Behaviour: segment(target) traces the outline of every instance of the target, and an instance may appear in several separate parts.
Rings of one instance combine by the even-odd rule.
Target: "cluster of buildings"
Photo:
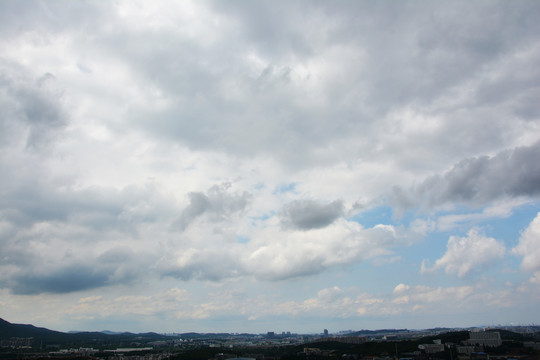
[[[49,352],[49,355],[54,356],[59,356],[63,357],[71,355],[80,356],[90,357],[93,356],[99,352],[99,350],[91,348],[72,348],[68,349],[61,349],[57,351],[53,351]]]
[[[61,349],[57,351],[49,352],[49,356],[56,358],[90,357],[95,357],[102,352],[108,359],[121,360],[162,360],[169,357],[169,353],[155,353],[153,347],[135,348],[119,348],[112,350],[105,350],[101,351],[93,348],[82,348]]]
[[[12,337],[9,339],[4,339],[0,340],[0,347],[4,348],[21,349],[30,349],[34,342],[34,338],[32,337]]]

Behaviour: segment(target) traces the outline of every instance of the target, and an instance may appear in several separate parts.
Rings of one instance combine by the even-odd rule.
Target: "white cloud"
[[[535,279],[538,279],[538,272],[540,269],[540,212],[522,233],[517,246],[512,249],[512,253],[523,256],[521,264],[522,269],[528,271],[535,272]]]
[[[438,230],[445,231],[452,229],[459,226],[467,225],[490,220],[492,219],[507,218],[513,214],[513,210],[531,201],[525,198],[518,198],[509,200],[495,202],[489,206],[484,208],[481,212],[476,212],[464,214],[459,214],[443,215],[437,218],[437,226]]]
[[[410,240],[410,234],[402,229],[397,229],[389,225],[380,225],[366,229],[357,223],[340,219],[325,228],[306,231],[284,231],[276,227],[268,227],[255,239],[258,244],[246,258],[245,262],[248,272],[264,278],[277,279],[301,276],[317,273],[331,268],[349,265],[365,260],[392,254],[392,249],[397,246],[405,244]]]
[[[395,247],[409,243],[414,233],[402,228],[396,229],[390,225],[378,225],[372,228],[364,228],[358,223],[341,219],[323,228],[307,230],[299,230],[283,229],[280,220],[275,216],[266,221],[247,227],[245,235],[248,241],[238,242],[236,230],[238,225],[213,228],[211,223],[202,222],[188,229],[182,236],[188,246],[174,245],[175,251],[163,256],[159,269],[162,274],[183,279],[193,278],[214,280],[250,276],[263,280],[280,280],[310,276],[335,268],[345,267],[362,261],[392,254]]]
[[[475,288],[471,286],[451,287],[441,287],[435,288],[421,285],[415,286],[411,286],[400,284],[394,288],[393,294],[397,297],[392,302],[399,304],[408,304],[411,309],[418,309],[418,306],[424,306],[428,304],[444,303],[454,301],[458,301],[462,302],[467,298],[475,294]]]
[[[530,281],[531,282],[535,284],[536,284],[540,285],[540,272],[535,272],[531,278]]]
[[[446,253],[442,257],[437,260],[432,268],[428,268],[422,263],[422,273],[439,269],[444,267],[446,274],[456,274],[460,277],[464,277],[475,271],[485,268],[497,261],[502,259],[506,251],[505,245],[493,238],[485,237],[477,229],[473,229],[468,232],[467,237],[451,236],[448,241]]]

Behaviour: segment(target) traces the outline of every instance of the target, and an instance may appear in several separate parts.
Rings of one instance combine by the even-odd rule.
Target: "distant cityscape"
[[[64,333],[30,325],[13,324],[0,319],[0,359],[102,359],[119,360],[206,359],[217,360],[236,359],[275,360],[298,359],[352,359],[357,360],[404,359],[540,359],[540,325],[464,328],[439,328],[418,330],[400,329],[365,330],[347,330],[333,333],[326,329],[317,334],[299,334],[289,331],[276,332],[271,331],[261,334],[237,333],[170,333],[164,334],[152,333],[80,332]]]

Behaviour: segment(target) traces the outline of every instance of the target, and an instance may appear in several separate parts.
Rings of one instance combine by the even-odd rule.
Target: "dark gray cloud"
[[[0,59],[0,105],[0,132],[1,146],[18,146],[21,141],[27,148],[42,151],[49,147],[50,143],[54,141],[67,124],[67,119],[61,104],[61,95],[55,87],[55,78],[52,74],[47,73],[36,79],[32,80],[28,79],[24,68],[16,65],[5,62]]]
[[[540,142],[530,146],[518,147],[511,150],[504,151],[492,157],[485,156],[466,159],[456,164],[444,174],[431,176],[420,183],[408,189],[400,187],[395,187],[389,201],[399,208],[407,208],[419,206],[424,208],[431,209],[448,204],[467,204],[475,206],[480,206],[504,197],[538,197],[540,191]]]
[[[147,272],[153,257],[150,251],[144,254],[136,253],[129,248],[117,246],[97,256],[93,254],[94,250],[79,242],[79,247],[76,252],[63,248],[54,250],[55,244],[43,239],[30,238],[26,243],[22,237],[16,240],[3,239],[0,249],[2,253],[1,259],[3,270],[0,276],[0,287],[9,289],[12,293],[27,295],[43,293],[67,293],[120,284],[129,284],[136,281]],[[49,256],[35,248],[35,241],[40,241],[43,246],[48,246]],[[79,239],[73,239],[71,243],[76,247]]]
[[[157,188],[150,185],[127,187],[121,190],[97,187],[76,189],[67,181],[55,179],[36,170],[31,179],[27,177],[23,183],[8,178],[0,193],[0,220],[2,224],[0,231],[0,286],[18,294],[65,293],[111,285],[132,283],[146,275],[154,258],[152,247],[143,254],[130,250],[132,246],[140,249],[140,243],[145,241],[156,242],[161,240],[154,235],[147,239],[144,230],[163,220],[165,229],[173,221],[176,211],[174,201],[164,198]],[[103,247],[111,249],[102,252],[96,250]]]
[[[0,193],[0,213],[2,217],[20,228],[27,227],[38,222],[48,221],[76,223],[82,226],[91,226],[94,230],[114,228],[120,230],[129,231],[133,222],[140,223],[156,221],[158,216],[167,217],[166,213],[173,211],[173,203],[164,198],[157,189],[151,186],[140,186],[127,187],[121,190],[99,187],[77,189],[71,188],[71,183],[63,179],[50,179],[47,175],[36,172],[36,176],[43,177],[27,179],[22,183],[6,182],[6,186]],[[160,211],[144,209],[147,204],[159,205]]]
[[[175,225],[181,230],[184,230],[197,218],[204,215],[212,222],[216,222],[225,220],[234,214],[241,213],[251,201],[252,195],[246,192],[240,193],[229,193],[228,190],[231,186],[228,182],[220,185],[214,185],[208,190],[206,194],[201,192],[192,192],[188,194],[189,200],[189,204],[182,212]]]
[[[27,295],[45,293],[67,293],[120,284],[125,285],[137,280],[143,273],[147,271],[149,254],[136,254],[128,249],[114,248],[94,258],[87,256],[83,258],[77,258],[71,254],[67,254],[64,259],[55,265],[45,264],[46,259],[34,257],[35,262],[27,260],[25,266],[19,262],[17,271],[6,279],[0,277],[0,285],[11,290],[15,294]]]
[[[282,226],[286,228],[305,230],[316,229],[325,227],[331,224],[338,218],[342,216],[344,211],[344,206],[342,201],[337,200],[326,204],[312,200],[296,200],[284,206],[280,214]]]
[[[15,294],[29,295],[43,293],[66,293],[90,289],[104,286],[109,284],[109,279],[112,275],[110,269],[104,269],[94,265],[74,265],[62,266],[51,271],[47,271],[42,269],[35,269],[28,271],[21,271],[11,276],[3,286],[9,288]]]

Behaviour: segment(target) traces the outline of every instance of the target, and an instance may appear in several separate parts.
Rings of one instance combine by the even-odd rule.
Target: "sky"
[[[315,333],[365,329],[524,325],[540,323],[540,22],[539,1],[243,1],[36,1],[0,0],[0,317],[14,323],[28,323],[57,330],[104,330],[142,332],[274,332]]]

